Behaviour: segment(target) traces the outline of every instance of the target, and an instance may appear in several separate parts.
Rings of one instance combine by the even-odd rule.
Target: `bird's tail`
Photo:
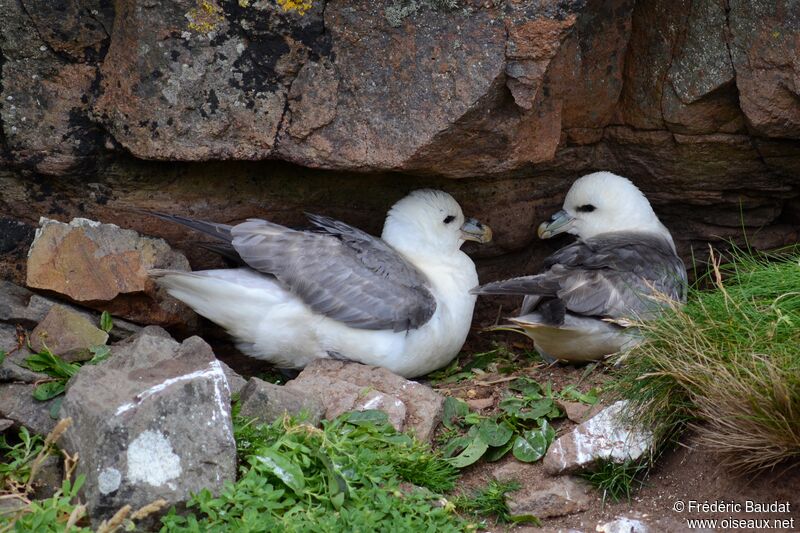
[[[537,275],[533,276],[527,276],[492,282],[471,289],[470,294],[517,295],[555,295],[559,288],[558,284],[542,275]]]

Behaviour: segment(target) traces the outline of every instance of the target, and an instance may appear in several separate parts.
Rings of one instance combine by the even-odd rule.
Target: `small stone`
[[[50,310],[45,318],[32,332],[30,336],[31,347],[37,352],[42,351],[45,347],[68,362],[87,361],[94,356],[89,350],[92,346],[103,345],[108,341],[108,334],[97,327],[85,317],[61,305],[55,305]]]
[[[308,415],[306,422],[312,425],[318,425],[324,413],[325,409],[314,398],[293,389],[266,382],[258,378],[252,377],[241,391],[241,406],[240,415],[247,419],[255,419],[261,423],[270,423],[281,418],[285,415],[297,416],[304,412]]]
[[[0,383],[0,417],[12,420],[16,426],[24,426],[35,434],[47,435],[57,423],[50,413],[51,408],[56,400],[52,399],[44,402],[36,400],[33,396],[35,385],[31,384],[7,383]]]
[[[231,394],[232,395],[239,394],[248,381],[246,380],[223,361],[218,361],[225,375]]]
[[[522,479],[523,487],[519,490],[506,494],[506,500],[511,516],[533,515],[540,519],[567,515],[585,511],[590,507],[593,500],[588,486],[579,479],[570,477],[560,477],[537,487],[527,486]]]
[[[651,449],[653,442],[652,433],[642,428],[631,428],[621,421],[621,415],[627,403],[626,401],[618,401],[603,410],[587,421],[582,423],[567,434],[557,439],[550,447],[544,459],[544,469],[551,474],[570,473],[589,469],[602,460],[610,460],[619,463],[640,458]]]
[[[614,520],[597,526],[595,531],[603,533],[648,533],[650,530],[645,523],[637,519],[623,517],[619,517]]]
[[[584,481],[568,476],[544,481],[529,474],[534,467],[529,464],[514,460],[510,460],[492,470],[491,476],[500,483],[516,481],[521,485],[519,490],[511,492],[506,495],[506,500],[512,516],[534,515],[538,518],[545,518],[577,513],[588,509],[592,501],[591,491]]]
[[[465,400],[471,410],[475,411],[479,411],[490,408],[494,405],[494,399],[491,397],[487,398],[475,399],[471,399]]]
[[[556,403],[565,413],[568,419],[579,424],[585,421],[592,412],[594,408],[594,405],[589,405],[579,402],[575,402],[559,400]]]
[[[390,421],[399,431],[411,430],[421,442],[429,442],[442,416],[444,398],[428,387],[401,377],[383,368],[334,360],[318,359],[307,366],[297,378],[287,383],[286,387],[315,398],[325,407],[325,419],[333,419],[345,412],[356,410],[379,409],[387,413]]]
[[[54,454],[50,454],[44,460],[36,473],[33,484],[34,496],[37,499],[45,499],[51,497],[61,488],[64,474],[63,463],[63,459],[60,455]]]
[[[0,432],[3,432],[12,427],[14,423],[13,420],[5,419],[0,419]]]

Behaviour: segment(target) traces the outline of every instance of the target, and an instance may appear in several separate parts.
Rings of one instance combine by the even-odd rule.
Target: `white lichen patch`
[[[128,477],[131,483],[146,483],[152,486],[160,486],[178,477],[182,472],[179,456],[174,453],[171,443],[166,436],[159,432],[150,430],[145,430],[130,443],[127,451]]]
[[[107,467],[101,471],[97,479],[98,489],[102,494],[106,495],[117,490],[121,483],[121,472],[115,468]]]

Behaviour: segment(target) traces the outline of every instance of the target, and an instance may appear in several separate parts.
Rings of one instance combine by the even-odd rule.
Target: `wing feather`
[[[580,240],[559,250],[545,260],[545,272],[534,276],[528,276],[490,283],[473,291],[484,294],[524,294],[523,313],[531,312],[545,302],[555,299],[561,300],[568,312],[582,315],[608,318],[645,317],[661,305],[657,298],[652,298],[658,293],[676,301],[685,301],[686,272],[683,262],[675,253],[670,243],[658,235],[632,232],[599,235],[587,240]]]
[[[375,330],[388,329],[399,331],[418,328],[430,319],[436,308],[436,301],[428,287],[429,283],[423,274],[383,241],[338,221],[312,215],[311,220],[321,232],[296,231],[260,219],[251,219],[231,229],[233,247],[249,266],[264,273],[272,274],[316,312],[358,328]]]

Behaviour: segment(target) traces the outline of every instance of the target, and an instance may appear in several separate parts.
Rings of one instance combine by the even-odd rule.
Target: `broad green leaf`
[[[34,389],[33,396],[36,400],[45,401],[55,397],[63,393],[65,389],[65,383],[62,379],[58,381],[53,381],[41,384]]]
[[[107,333],[113,329],[113,323],[111,315],[108,311],[102,311],[100,318],[100,329]]]
[[[580,402],[591,405],[597,404],[598,399],[598,392],[596,388],[592,388],[586,393],[581,392],[573,385],[569,385],[560,391],[560,396],[565,399]]]
[[[505,445],[511,438],[513,434],[513,430],[508,424],[491,419],[484,419],[478,426],[478,434],[489,446],[496,447]]]
[[[525,431],[516,437],[513,447],[513,455],[519,460],[525,462],[533,462],[542,458],[547,450],[548,444],[546,438],[539,429]]]
[[[89,364],[95,365],[107,359],[111,356],[111,350],[109,346],[103,345],[97,345],[89,348],[89,350],[93,355],[92,359],[88,361],[88,365]]]
[[[514,439],[510,439],[507,443],[502,446],[489,448],[484,455],[484,459],[489,462],[493,462],[498,460],[505,456],[512,448],[514,443]]]
[[[511,523],[530,523],[538,527],[542,524],[539,518],[535,516],[530,514],[524,515],[510,516]]]
[[[548,448],[555,438],[556,434],[556,430],[552,427],[546,419],[542,419],[539,423],[540,423],[540,431],[544,436],[546,440]]]
[[[378,410],[366,410],[362,411],[355,411],[348,414],[346,421],[355,425],[382,425],[388,423],[388,416],[385,412]]]
[[[305,481],[302,469],[283,454],[271,448],[264,448],[255,456],[268,470],[282,481],[299,496],[305,487]]]
[[[55,398],[49,409],[49,414],[52,419],[57,420],[59,419],[59,414],[61,406],[63,402],[64,396],[60,396]]]
[[[517,415],[520,418],[526,420],[537,420],[547,415],[552,412],[554,405],[553,399],[548,398],[542,398],[544,399],[537,400],[533,402],[528,406],[520,411]]]
[[[488,444],[476,435],[465,449],[457,456],[449,459],[450,463],[457,468],[462,468],[472,464],[479,460],[488,449]]]
[[[537,399],[542,397],[543,389],[539,383],[527,377],[521,377],[512,382],[509,386],[509,389],[518,391],[522,393],[526,396],[532,399]]]
[[[447,397],[444,402],[443,417],[442,424],[449,429],[457,428],[459,424],[459,420],[464,418],[469,412],[469,407],[465,402],[453,397]]]

